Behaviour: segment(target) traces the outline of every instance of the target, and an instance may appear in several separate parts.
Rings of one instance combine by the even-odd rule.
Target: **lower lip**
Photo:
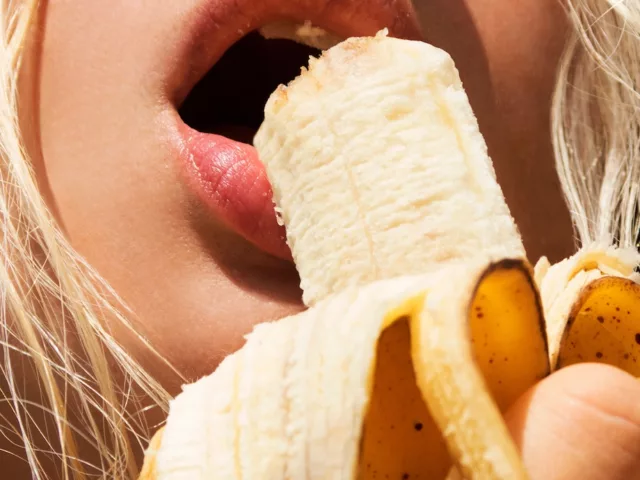
[[[277,223],[272,198],[272,190],[263,166],[254,147],[218,135],[199,132],[190,128],[178,119],[181,142],[180,153],[184,171],[190,186],[208,208],[214,217],[264,251],[280,258],[291,260],[291,254],[286,242],[285,229]]]

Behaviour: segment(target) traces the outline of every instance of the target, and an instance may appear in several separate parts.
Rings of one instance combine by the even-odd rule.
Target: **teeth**
[[[401,275],[425,273],[482,253],[500,257],[524,257],[522,242],[496,180],[485,144],[452,60],[446,53],[423,43],[398,40],[380,35],[373,39],[351,39],[324,54],[321,60],[311,61],[309,70],[287,87],[281,87],[267,102],[264,122],[254,140],[273,186],[274,198],[287,228],[287,238],[302,280],[303,298],[307,306],[343,288]]]
[[[277,22],[262,27],[259,31],[262,36],[267,39],[287,39],[321,50],[326,50],[336,45],[343,40],[321,28],[314,26],[311,22],[307,21],[302,24],[290,22]]]
[[[454,66],[447,54],[426,44],[392,39],[380,34],[374,38],[349,39],[328,51],[288,87],[281,87],[268,101],[264,123],[254,140],[273,186],[276,206],[284,222],[309,310],[296,316],[257,326],[243,349],[226,359],[215,373],[189,386],[173,401],[165,429],[157,434],[146,458],[143,479],[175,480],[236,479],[301,479],[445,478],[448,472],[471,479],[526,479],[526,474],[500,414],[532,384],[550,372],[540,302],[518,233],[498,186],[485,145]]]

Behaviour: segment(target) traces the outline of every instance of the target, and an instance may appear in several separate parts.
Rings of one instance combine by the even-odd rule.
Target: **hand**
[[[526,466],[533,480],[640,480],[640,380],[635,378],[616,368],[599,364],[579,364],[558,371],[535,386],[514,405],[507,414],[507,423],[518,446],[522,452]]]

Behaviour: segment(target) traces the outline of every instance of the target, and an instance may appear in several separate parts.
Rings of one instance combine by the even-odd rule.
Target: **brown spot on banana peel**
[[[475,341],[473,349],[479,366],[499,408],[503,412],[532,385],[550,373],[546,327],[541,303],[534,280],[531,266],[520,260],[506,259],[490,265],[482,276],[475,290],[469,316],[472,339],[487,339],[483,342]],[[484,312],[483,317],[473,313],[479,311]]]
[[[472,324],[476,315],[475,301],[482,296],[492,297],[502,289],[495,289],[503,273],[510,272],[522,281],[515,282],[520,289],[533,284],[529,271],[519,262],[506,261],[492,264],[478,272],[476,279],[454,282],[459,288],[450,285],[441,292],[429,292],[421,316],[429,320],[412,322],[412,347],[418,384],[425,397],[430,412],[446,439],[450,455],[465,478],[527,478],[516,450],[506,430],[495,399],[487,392],[501,382],[478,360],[476,347],[483,342],[471,342],[471,334],[491,334],[499,331]],[[522,317],[515,311],[509,320],[516,322],[523,320],[533,331],[538,330],[541,314],[535,286],[531,298],[535,315]],[[498,325],[495,312],[506,313],[489,304],[481,324]],[[543,364],[548,364],[543,335],[539,335],[542,349],[536,350]],[[525,389],[535,382],[540,372],[536,371],[533,375],[524,375],[532,379]],[[496,353],[502,358],[510,353],[501,350],[501,344]],[[482,378],[487,372],[493,378]],[[465,289],[472,292],[464,296]],[[500,303],[499,294],[495,302]],[[495,454],[498,458],[488,459]]]
[[[378,342],[373,386],[362,433],[360,457],[357,478],[362,480],[369,479],[400,478],[404,473],[411,478],[443,478],[451,464],[445,441],[429,413],[417,383],[411,355],[411,335],[408,316],[396,321],[383,332]],[[420,437],[416,439],[416,431],[420,431]],[[419,424],[414,420],[420,418]]]
[[[483,274],[475,289],[469,313],[469,322],[475,359],[494,400],[502,413],[518,398],[535,383],[550,373],[546,328],[541,302],[530,265],[522,260],[506,259],[490,265]],[[457,466],[450,470],[447,480],[458,480],[464,478]],[[505,363],[496,362],[494,367],[494,359],[502,359]],[[514,360],[511,364],[507,363],[509,356]],[[478,315],[486,311],[487,315]]]
[[[558,359],[558,368],[581,362],[601,362],[618,367],[635,376],[640,376],[640,334],[640,286],[631,280],[622,277],[606,276],[591,282],[588,286],[584,288],[573,306],[561,341]]]
[[[549,365],[544,322],[540,300],[533,280],[530,266],[521,260],[504,260],[492,264],[484,271],[474,290],[468,310],[469,332],[474,340],[472,348],[474,357],[494,400],[503,411],[538,380],[549,374]],[[494,356],[503,359],[510,357],[515,361],[497,368],[491,366]],[[466,472],[467,478],[474,478],[474,472]],[[478,316],[479,311],[486,312],[486,315]],[[484,337],[488,342],[477,341]]]

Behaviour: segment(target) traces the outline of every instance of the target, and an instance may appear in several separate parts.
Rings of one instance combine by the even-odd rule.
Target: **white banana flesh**
[[[321,60],[311,60],[308,72],[273,94],[266,106],[265,121],[254,140],[273,187],[275,200],[287,230],[287,239],[300,274],[305,303],[309,305],[346,287],[401,275],[422,274],[482,253],[498,257],[525,257],[523,245],[496,179],[485,143],[450,55],[425,43],[400,40],[379,35],[375,38],[351,39],[324,53]]]
[[[527,475],[473,356],[468,321],[477,284],[493,263],[504,258],[525,258],[524,247],[495,178],[488,152],[451,57],[428,44],[393,39],[381,34],[374,38],[349,39],[326,52],[288,87],[281,87],[268,101],[264,123],[254,140],[273,186],[276,206],[286,226],[288,241],[301,277],[305,303],[313,308],[299,315],[256,327],[243,349],[227,358],[213,374],[189,386],[172,402],[167,424],[148,452],[143,479],[172,480],[247,479],[332,479],[377,478],[359,462],[365,420],[371,399],[377,347],[389,326],[408,319],[411,359],[419,397],[437,425],[459,472],[468,479],[524,479]],[[395,460],[423,467],[433,460],[399,452]],[[446,462],[439,478],[444,478],[451,464]]]

